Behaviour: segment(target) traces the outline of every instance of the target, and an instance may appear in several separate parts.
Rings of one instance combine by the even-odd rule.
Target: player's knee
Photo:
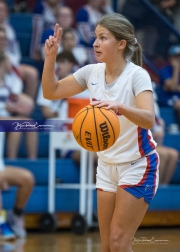
[[[130,247],[131,241],[129,237],[128,238],[127,234],[123,228],[115,227],[116,228],[112,228],[110,232],[110,245],[111,251],[119,251],[120,247],[122,250],[123,251],[129,247]]]

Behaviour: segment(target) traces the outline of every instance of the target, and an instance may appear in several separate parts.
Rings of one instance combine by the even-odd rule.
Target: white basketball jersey
[[[88,88],[90,92],[90,96],[91,100],[109,100],[117,101],[125,106],[136,107],[135,96],[139,93],[146,90],[152,90],[152,86],[150,78],[147,72],[142,68],[136,65],[131,62],[127,62],[127,66],[121,74],[115,81],[113,86],[109,89],[105,89],[105,64],[103,63],[94,64],[86,66],[77,71],[74,75],[79,84],[83,86],[84,88]],[[98,152],[99,158],[105,162],[110,163],[121,163],[128,162],[132,161],[144,156],[150,152],[155,149],[156,143],[152,137],[151,131],[143,128],[139,127],[133,123],[124,116],[118,116],[120,123],[120,134],[117,140],[113,146],[104,151]],[[136,76],[136,84],[133,80],[134,78],[134,73]],[[145,76],[145,79],[141,78],[141,76]]]

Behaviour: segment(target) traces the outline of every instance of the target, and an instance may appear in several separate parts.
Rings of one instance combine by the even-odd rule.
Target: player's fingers
[[[100,101],[92,101],[90,104],[93,106],[97,105],[102,102]]]
[[[59,28],[59,24],[56,23],[54,29],[54,37],[57,38]]]
[[[52,45],[54,44],[54,37],[53,36],[49,36],[49,40],[51,46]]]
[[[102,106],[106,107],[107,105],[107,103],[103,102],[101,102],[101,103],[96,106],[99,107],[104,107]]]
[[[60,43],[61,38],[62,34],[62,28],[59,28],[58,30],[56,40],[57,38],[57,43]]]
[[[50,46],[50,42],[49,39],[46,39],[45,45],[46,44],[48,46]]]

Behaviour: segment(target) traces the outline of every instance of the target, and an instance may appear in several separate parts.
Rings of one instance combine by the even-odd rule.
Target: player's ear
[[[127,41],[123,39],[119,41],[119,49],[124,49],[126,47]]]

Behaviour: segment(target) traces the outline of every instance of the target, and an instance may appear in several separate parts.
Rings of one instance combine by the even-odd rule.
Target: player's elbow
[[[154,125],[155,121],[155,120],[154,116],[148,118],[146,129],[147,128],[148,129],[152,129]]]
[[[52,100],[54,99],[52,94],[49,92],[47,92],[43,90],[43,96],[45,99]]]

